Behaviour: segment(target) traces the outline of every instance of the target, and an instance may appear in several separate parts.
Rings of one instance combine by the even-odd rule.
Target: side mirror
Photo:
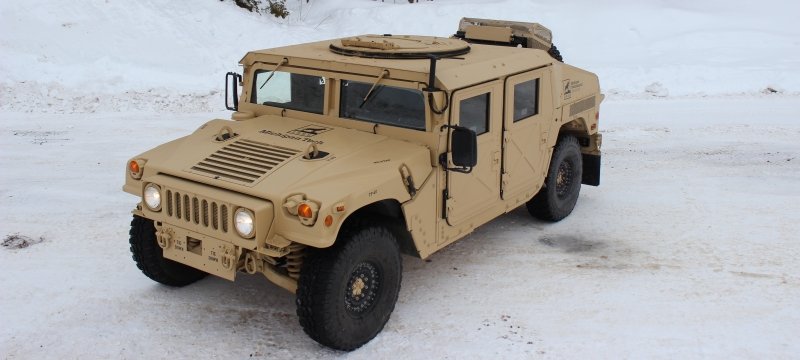
[[[469,171],[477,164],[477,136],[475,132],[469,128],[458,126],[454,126],[451,135],[451,143],[452,163],[457,166]]]
[[[242,81],[242,77],[240,74],[233,72],[229,72],[226,74],[225,87],[225,105],[227,110],[238,111],[239,91],[239,85]],[[232,106],[230,105],[232,102]]]

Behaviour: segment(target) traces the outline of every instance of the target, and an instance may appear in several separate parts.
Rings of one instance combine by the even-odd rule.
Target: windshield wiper
[[[362,108],[370,98],[373,93],[374,90],[383,78],[389,74],[389,72],[387,69],[383,69],[383,70],[380,75],[367,93],[364,98],[362,102],[359,106],[359,108]]]
[[[261,85],[258,89],[262,89],[267,83],[274,75],[278,69],[287,63],[288,63],[288,59],[287,58],[283,58],[276,66],[271,72],[267,79]]]

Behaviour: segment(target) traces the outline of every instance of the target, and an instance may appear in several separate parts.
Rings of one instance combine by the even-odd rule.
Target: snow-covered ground
[[[0,238],[17,234],[40,242],[23,249],[0,248],[0,358],[327,358],[342,355],[323,348],[305,336],[295,317],[294,297],[258,276],[240,276],[235,283],[211,277],[180,290],[158,286],[138,272],[127,249],[128,214],[136,199],[121,191],[125,162],[131,155],[189,132],[212,117],[229,117],[222,109],[222,73],[233,69],[246,50],[362,33],[451,34],[462,15],[540,22],[551,28],[567,62],[598,72],[607,98],[600,115],[604,139],[602,186],[584,188],[574,214],[558,224],[539,223],[520,208],[494,221],[425,262],[406,257],[400,301],[385,330],[350,358],[798,358],[800,325],[800,143],[800,30],[795,21],[800,2],[772,0],[744,4],[715,0],[692,3],[678,0],[608,1],[438,0],[416,4],[368,1],[289,0],[293,16],[281,21],[244,12],[228,1],[84,0],[65,2],[34,0],[0,3]],[[766,87],[781,92],[766,96]]]
[[[484,226],[468,238],[423,261],[407,257],[399,303],[385,331],[350,358],[487,358],[491,357],[602,358],[791,358],[800,353],[796,335],[800,333],[800,244],[796,235],[800,232],[800,143],[800,98],[761,98],[612,101],[605,105],[603,183],[599,188],[584,187],[575,213],[557,225],[535,221],[521,208]],[[176,115],[160,121],[147,121],[160,114],[143,113],[54,115],[4,113],[2,125],[0,234],[18,233],[46,241],[21,250],[0,250],[0,354],[10,358],[188,358],[269,356],[305,358],[337,356],[307,338],[295,318],[294,297],[258,276],[242,276],[234,283],[211,277],[181,290],[157,285],[138,272],[127,250],[127,227],[135,198],[120,191],[123,164],[133,149],[143,149],[186,133],[215,114]]]

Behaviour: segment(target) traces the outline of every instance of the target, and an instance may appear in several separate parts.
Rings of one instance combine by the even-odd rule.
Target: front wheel
[[[337,243],[330,248],[313,250],[305,259],[298,284],[296,303],[300,322],[305,332],[314,340],[325,346],[340,350],[351,351],[370,341],[383,329],[393,310],[398,297],[402,274],[402,261],[396,239],[387,220],[381,219],[372,219],[347,226],[337,239]]]
[[[537,218],[548,221],[560,221],[571,213],[575,206],[579,195],[582,178],[582,157],[577,139],[573,136],[563,136],[558,141],[554,149],[548,174],[545,180],[544,185],[540,190],[526,205],[530,214]]]
[[[133,259],[141,271],[148,277],[157,282],[170,286],[179,287],[191,284],[205,277],[207,273],[163,257],[163,251],[158,245],[155,235],[156,231],[152,220],[135,215],[131,223],[130,236],[130,249]]]

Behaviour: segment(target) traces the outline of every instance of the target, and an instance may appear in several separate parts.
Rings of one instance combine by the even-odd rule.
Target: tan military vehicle
[[[126,171],[125,191],[140,197],[129,235],[134,260],[145,275],[168,286],[184,286],[211,274],[233,281],[238,273],[259,274],[296,295],[297,311],[302,327],[312,339],[332,348],[352,351],[380,333],[398,300],[402,271],[401,253],[424,259],[496,217],[523,205],[537,218],[558,222],[573,210],[582,184],[599,185],[601,136],[598,132],[598,107],[602,99],[596,75],[558,61],[549,30],[538,24],[464,18],[453,38],[417,36],[368,35],[248,52],[241,61],[243,75],[229,73],[226,79],[227,106],[233,111],[232,120],[214,119],[202,125],[193,133],[132,157]]]

